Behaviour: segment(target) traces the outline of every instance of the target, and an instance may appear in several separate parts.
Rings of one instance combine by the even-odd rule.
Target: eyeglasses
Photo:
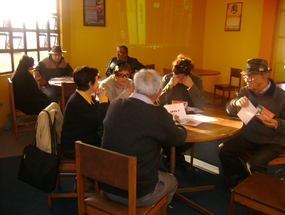
[[[115,53],[119,54],[123,54],[127,52],[124,52],[118,51]]]
[[[251,76],[251,77],[244,75],[243,78],[245,81],[253,81],[257,79],[255,78],[259,75]]]
[[[122,73],[120,74],[116,74],[116,76],[121,78],[125,77],[129,78],[127,77],[130,77],[130,74],[128,73],[124,74]]]

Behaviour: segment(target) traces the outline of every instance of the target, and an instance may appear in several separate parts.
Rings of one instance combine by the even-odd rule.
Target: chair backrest
[[[171,69],[163,68],[163,76],[168,74],[172,72],[172,70]]]
[[[155,69],[155,64],[147,64],[149,65],[145,65],[147,69]]]
[[[58,104],[54,102],[52,102],[52,103],[39,113],[37,120],[36,135],[36,139],[37,147],[43,151],[50,153],[52,153],[52,144],[57,145],[60,141],[61,137],[61,133],[63,121],[63,118],[61,110]]]
[[[128,191],[128,203],[129,209],[135,213],[128,213],[131,214],[135,214],[136,208],[136,194],[137,172],[137,158],[133,156],[129,156],[91,145],[76,141],[75,145],[76,149],[76,171],[78,176],[84,176],[100,182]]]
[[[241,88],[242,79],[241,74],[242,70],[237,68],[231,68],[230,79],[230,85],[234,84],[233,83],[233,79],[236,78],[238,81],[238,87]]]
[[[65,82],[61,83],[61,108],[63,113],[65,108],[66,102],[71,95],[75,92],[76,88],[76,84],[74,83],[63,83]]]

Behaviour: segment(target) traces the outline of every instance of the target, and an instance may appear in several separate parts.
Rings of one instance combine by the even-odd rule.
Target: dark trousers
[[[218,153],[222,166],[225,176],[227,177],[235,175],[239,175],[242,178],[247,178],[248,174],[256,171],[266,174],[268,162],[274,159],[283,153],[285,147],[281,145],[277,144],[259,144],[247,141],[240,134],[232,139],[220,144],[219,147]],[[244,151],[245,150],[249,150],[253,151],[253,155],[249,159],[246,164],[247,170],[244,167],[237,155],[238,152]]]
[[[47,95],[51,102],[55,102],[58,103],[61,97],[61,88],[60,86],[48,85],[46,87],[42,87],[41,90],[41,91]]]
[[[185,152],[193,146],[194,142],[188,142],[183,145],[178,147],[176,147],[176,152],[175,156],[176,160],[176,165],[180,165],[184,160],[185,162],[185,158],[183,154],[181,154]],[[168,159],[170,159],[170,147],[163,147],[164,152]]]

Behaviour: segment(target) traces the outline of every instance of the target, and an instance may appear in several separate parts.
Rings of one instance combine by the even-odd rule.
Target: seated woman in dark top
[[[98,88],[98,71],[97,69],[85,66],[81,66],[74,70],[73,75],[73,79],[77,86],[77,90],[68,100],[64,114],[64,120],[62,129],[61,138],[62,149],[65,156],[72,159],[75,159],[75,141],[79,140],[85,143],[101,147],[101,137],[99,133],[100,129],[103,124],[103,120],[106,114],[109,104],[108,99],[105,95],[105,88]],[[98,102],[93,96],[94,94],[98,96],[99,100]]]
[[[29,71],[33,70],[34,63],[34,59],[26,55],[23,55],[15,72],[13,73],[12,78],[14,93],[15,105],[18,110],[20,110],[26,114],[33,115],[39,114],[42,110],[48,106],[51,102],[46,95],[40,91],[37,83],[33,76]]]

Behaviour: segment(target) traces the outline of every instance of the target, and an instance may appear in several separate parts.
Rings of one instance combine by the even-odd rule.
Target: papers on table
[[[217,120],[211,117],[205,116],[201,114],[191,114],[187,115],[183,103],[176,103],[178,104],[174,104],[166,105],[164,106],[170,114],[178,116],[181,122],[181,124],[193,126],[196,126],[203,122],[206,122],[217,121]],[[198,108],[193,108],[193,110],[196,109]]]

